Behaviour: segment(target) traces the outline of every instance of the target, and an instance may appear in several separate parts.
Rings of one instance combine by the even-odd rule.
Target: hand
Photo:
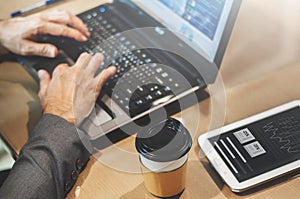
[[[15,53],[23,55],[35,55],[49,57],[54,57],[58,54],[58,50],[54,45],[50,44],[43,44],[35,42],[36,36],[39,34],[49,34],[57,36],[64,36],[69,37],[75,39],[79,41],[86,41],[90,34],[88,30],[81,20],[77,17],[65,11],[59,11],[51,11],[39,13],[26,17],[19,17],[6,20],[0,21],[0,43],[9,50]]]
[[[116,67],[110,67],[105,69],[99,74],[95,76],[96,71],[104,59],[102,54],[95,54],[93,57],[86,53],[82,53],[73,67],[70,67],[66,64],[58,65],[54,71],[51,80],[49,75],[45,70],[40,70],[38,73],[40,80],[40,90],[39,95],[45,113],[53,114],[59,116],[76,125],[79,125],[91,112],[101,89],[105,81],[116,72]]]

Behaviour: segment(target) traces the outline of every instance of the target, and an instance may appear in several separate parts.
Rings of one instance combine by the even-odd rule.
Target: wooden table
[[[300,98],[300,46],[300,26],[297,21],[300,17],[300,1],[290,0],[281,1],[267,0],[244,0],[224,58],[216,84],[209,86],[207,90],[211,97],[181,112],[177,117],[183,117],[186,127],[193,133],[194,143],[189,158],[188,165],[187,184],[185,190],[179,198],[268,198],[273,199],[298,197],[300,193],[300,178],[281,183],[244,195],[238,195],[231,192],[211,166],[201,152],[197,144],[197,137],[208,130],[226,124],[233,122],[284,103]],[[145,190],[141,174],[127,171],[138,171],[137,155],[134,148],[134,135],[100,151],[97,155],[92,157],[86,168],[82,173],[73,189],[66,198],[120,198],[125,199],[156,198]],[[48,9],[66,9],[75,14],[104,2],[100,0],[68,0],[54,5]],[[8,1],[0,0],[0,18],[8,17],[11,12],[24,7],[38,1],[34,0],[23,1],[13,0]],[[223,85],[225,95],[222,97],[221,92],[216,88],[219,84]],[[201,114],[199,120],[195,121],[193,115],[197,111]]]

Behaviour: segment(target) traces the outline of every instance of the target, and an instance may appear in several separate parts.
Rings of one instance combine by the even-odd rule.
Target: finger
[[[90,54],[86,53],[82,53],[77,60],[75,64],[75,66],[77,66],[83,69],[87,68],[92,58],[92,56]]]
[[[117,69],[115,68],[117,67],[111,66],[107,68],[102,71],[96,78],[97,84],[96,93],[99,94],[101,89],[102,89],[103,85],[109,78],[115,74]]]
[[[50,44],[44,44],[38,43],[31,41],[27,40],[23,40],[20,44],[19,50],[21,55],[35,55],[40,56],[53,58],[57,56],[58,52],[58,50],[54,45]]]
[[[53,11],[41,13],[42,20],[43,19],[52,22],[59,23],[67,25],[68,24],[70,25],[84,34],[84,35],[89,36],[90,36],[90,34],[87,27],[84,24],[81,19],[74,15],[69,12],[65,11],[53,10]]]
[[[97,70],[100,66],[101,64],[104,60],[104,56],[100,53],[96,53],[92,58],[87,68],[90,72],[91,71],[92,74],[94,75]]]
[[[40,80],[40,89],[38,95],[41,101],[42,105],[46,104],[45,103],[44,101],[46,94],[47,89],[49,85],[51,79],[49,73],[47,71],[43,70],[39,70],[38,72],[38,76]]]
[[[62,24],[58,24],[51,22],[46,22],[42,24],[41,25],[38,29],[38,33],[41,34],[50,34],[56,36],[63,36],[75,39],[75,40],[82,41],[82,42],[87,40],[87,37],[79,31],[77,30]]]

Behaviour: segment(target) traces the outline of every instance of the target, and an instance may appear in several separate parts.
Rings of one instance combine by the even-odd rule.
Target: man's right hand
[[[116,72],[116,67],[110,67],[105,69],[95,77],[95,73],[104,59],[103,55],[99,53],[93,56],[83,52],[80,56],[74,66],[70,67],[65,64],[58,65],[54,71],[51,80],[49,75],[46,71],[42,70],[38,72],[40,80],[40,90],[39,95],[45,113],[56,115],[61,117],[73,124],[78,125],[83,121],[83,119],[89,115],[94,107],[95,102],[105,81]]]

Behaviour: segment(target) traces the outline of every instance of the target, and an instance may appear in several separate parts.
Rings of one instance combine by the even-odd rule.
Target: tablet
[[[201,135],[198,139],[199,146],[205,154],[210,162],[224,180],[227,185],[235,192],[241,192],[247,190],[263,183],[297,170],[300,168],[300,100],[282,105],[264,112]]]

